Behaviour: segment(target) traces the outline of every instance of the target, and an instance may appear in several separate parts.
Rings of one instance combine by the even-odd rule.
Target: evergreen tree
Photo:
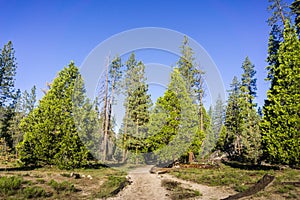
[[[226,126],[224,125],[222,125],[219,135],[219,139],[218,137],[216,145],[215,150],[219,150],[223,152],[226,152],[226,148],[225,150],[226,145],[225,143],[227,135],[226,130]]]
[[[72,168],[82,166],[86,161],[88,152],[81,141],[78,132],[74,119],[74,103],[72,98],[74,93],[76,79],[80,77],[78,69],[72,61],[67,68],[66,66],[54,80],[49,91],[46,94],[40,101],[38,106],[21,122],[21,129],[24,133],[24,139],[18,146],[18,150],[21,161],[26,165],[57,165],[62,168]],[[77,87],[79,91],[84,92],[83,85]]]
[[[158,99],[150,118],[149,133],[146,142],[150,150],[155,152],[153,153],[158,156],[158,160],[162,163],[168,163],[178,159],[189,152],[200,153],[202,142],[204,137],[199,130],[198,123],[196,105],[192,103],[192,99],[186,89],[185,82],[181,76],[179,71],[176,67],[171,75],[171,80],[166,91],[163,96]]]
[[[177,63],[179,71],[182,76],[185,83],[186,89],[188,93],[193,100],[193,103],[197,103],[198,105],[198,113],[199,127],[200,135],[204,135],[205,128],[204,121],[204,116],[205,118],[204,111],[203,101],[204,93],[204,79],[203,77],[204,73],[199,67],[199,65],[197,69],[197,65],[195,62],[194,53],[192,49],[189,45],[189,41],[187,36],[184,36],[183,44],[180,48],[181,52],[181,56],[178,62]],[[191,161],[192,152],[190,152],[189,155],[189,160]],[[200,143],[202,144],[202,139]]]
[[[184,36],[183,44],[180,48],[181,52],[181,56],[177,64],[178,66],[179,71],[186,83],[186,89],[187,91],[190,95],[194,95],[193,90],[194,89],[196,80],[195,81],[196,75],[197,70],[196,72],[195,63],[194,65],[195,58],[193,57],[194,53],[192,49],[189,45],[189,41],[187,36]]]
[[[232,159],[241,155],[241,130],[242,118],[240,114],[239,103],[239,99],[241,91],[240,90],[240,82],[239,82],[237,77],[235,76],[230,86],[228,102],[227,103],[225,122],[226,130],[226,135],[223,148],[226,153],[230,156],[228,157]]]
[[[13,144],[14,149],[18,143],[23,140],[23,133],[20,128],[20,123],[22,120],[24,118],[34,109],[36,101],[36,88],[37,87],[33,86],[30,93],[29,93],[25,90],[21,95],[20,91],[17,91],[17,98],[16,103],[13,110],[14,114],[9,126],[8,133],[12,136]]]
[[[280,27],[281,33],[283,29],[284,22],[289,19],[291,14],[290,13],[288,10],[289,6],[288,7],[287,3],[283,2],[280,0],[269,0],[270,5],[268,6],[268,10],[273,12],[272,13],[271,17],[268,19],[268,23],[272,28],[272,26],[277,25]]]
[[[14,55],[15,53],[12,42],[10,40],[3,48],[1,51],[0,58],[0,107],[3,108],[3,107],[11,105],[16,98],[14,85],[15,83],[15,78],[17,66],[16,59]]]
[[[15,78],[17,66],[16,59],[14,55],[15,53],[12,42],[10,41],[2,48],[0,56],[0,138],[4,138],[5,142],[11,150],[13,147],[13,143],[12,136],[9,132],[9,128],[11,121],[14,116],[14,108],[17,101],[17,97],[19,93],[15,89]]]
[[[216,101],[215,105],[213,109],[211,117],[212,121],[212,130],[214,134],[214,138],[217,139],[219,138],[219,134],[223,125],[225,117],[224,103],[223,103],[220,95],[218,95],[218,97]]]
[[[269,0],[270,4],[268,8],[269,11],[273,11],[271,16],[268,20],[268,23],[271,28],[268,45],[268,54],[267,61],[269,65],[267,67],[268,75],[266,79],[266,80],[271,81],[273,77],[273,69],[276,64],[277,60],[278,54],[277,54],[280,42],[284,41],[283,40],[283,28],[285,20],[290,18],[291,14],[292,13],[288,10],[289,6],[285,3],[280,0]]]
[[[280,43],[282,39],[281,40],[282,35],[280,29],[279,31],[278,26],[274,25],[270,33],[268,45],[268,54],[267,61],[269,65],[267,67],[268,74],[266,80],[270,80],[269,81],[273,79],[274,67],[277,63],[278,59],[278,55],[277,53],[279,46]]]
[[[255,76],[256,72],[254,69],[254,66],[247,56],[242,66],[243,70],[242,78],[241,83],[241,94],[239,100],[240,114],[243,119],[241,137],[242,135],[242,150],[241,159],[255,163],[257,162],[260,156],[260,152],[261,138],[259,128],[259,116],[255,108],[256,104],[253,102],[256,96],[256,80]]]
[[[291,5],[290,7],[292,11],[295,15],[295,23],[297,30],[299,36],[300,32],[300,0],[294,0],[294,1]]]
[[[145,132],[146,125],[149,120],[149,109],[151,106],[151,102],[150,95],[147,94],[148,89],[148,85],[146,83],[145,70],[145,66],[141,61],[137,62],[135,58],[135,54],[131,53],[129,60],[126,62],[125,83],[125,97],[126,97],[124,105],[125,106],[124,129],[123,137],[124,143],[124,151],[130,150],[134,151],[136,157],[141,151],[145,151],[144,150],[143,138],[145,138],[146,130]],[[124,160],[126,157],[126,153],[124,152]],[[134,160],[138,163],[138,158]]]
[[[291,164],[289,165],[299,164],[300,152],[300,144],[299,135],[300,131],[299,104],[300,99],[299,97],[300,79],[299,75],[300,73],[299,69],[300,63],[300,44],[298,36],[294,28],[292,28],[288,22],[285,23],[284,40],[280,45],[278,52],[278,61],[274,67],[274,76],[271,82],[271,88],[269,89],[263,110],[264,115],[261,127],[264,152],[264,154],[269,161],[276,163]]]
[[[204,122],[204,137],[205,135],[201,148],[201,152],[199,152],[199,154],[202,158],[208,155],[214,149],[216,141],[216,138],[212,128],[212,120],[209,114],[207,113],[206,112],[205,108],[203,108]],[[198,149],[200,149],[199,147]]]

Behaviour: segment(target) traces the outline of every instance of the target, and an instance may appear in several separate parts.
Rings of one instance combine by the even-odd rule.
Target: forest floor
[[[243,199],[262,200],[273,199],[271,200],[290,199],[300,199],[300,170],[288,168],[278,169],[243,169],[222,164],[217,168],[204,169],[192,168],[177,168],[167,169],[168,173],[160,174],[154,173],[150,173],[150,169],[154,166],[147,165],[134,168],[127,167],[128,170],[123,170],[104,167],[100,165],[89,169],[64,170],[60,170],[54,167],[50,168],[46,168],[28,169],[24,168],[0,166],[0,199],[75,199],[92,199],[127,200],[188,199],[217,200],[222,199],[234,194],[245,191],[252,186],[266,174],[275,175],[275,179],[268,187],[254,195],[242,198]],[[128,176],[131,183],[132,184],[128,184]]]
[[[270,199],[274,200],[289,199],[300,199],[300,190],[299,186],[300,176],[300,170],[288,168],[279,169],[267,168],[263,169],[259,168],[245,169],[238,168],[222,164],[217,168],[203,169],[191,168],[167,169],[168,173],[160,174],[150,174],[149,172],[152,166],[143,166],[129,171],[128,175],[132,183],[126,187],[114,197],[108,198],[111,200],[127,200],[131,199],[136,200],[153,199],[151,200],[162,199],[184,199],[219,200],[247,190],[256,184],[265,174],[269,174],[275,177],[274,181],[263,190],[255,194],[241,198],[243,200],[249,199],[254,200],[265,200]]]

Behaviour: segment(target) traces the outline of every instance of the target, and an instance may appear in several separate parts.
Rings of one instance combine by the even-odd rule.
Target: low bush
[[[65,191],[70,192],[76,192],[77,190],[73,184],[67,181],[62,181],[64,182],[59,183],[52,179],[51,179],[49,183],[47,184],[50,186],[58,193]]]
[[[0,192],[2,196],[5,195],[13,195],[17,193],[17,190],[19,190],[23,181],[22,177],[14,176],[10,176],[12,177],[1,177],[0,180]]]
[[[31,198],[35,198],[46,197],[51,196],[51,194],[47,194],[46,192],[43,188],[36,186],[32,187],[28,187],[24,188],[22,194],[23,192],[24,197],[28,199]]]

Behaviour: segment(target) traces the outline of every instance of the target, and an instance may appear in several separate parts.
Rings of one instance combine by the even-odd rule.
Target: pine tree
[[[271,88],[269,89],[263,110],[264,115],[261,127],[264,153],[265,157],[270,161],[274,163],[280,163],[293,165],[294,164],[299,164],[300,152],[300,143],[299,136],[300,130],[299,105],[300,98],[299,94],[300,82],[299,72],[300,60],[300,44],[298,36],[296,33],[295,29],[290,26],[289,22],[286,22],[284,32],[284,40],[280,45],[278,52],[278,61],[274,69],[274,77],[271,81]]]
[[[288,20],[290,17],[290,12],[288,11],[288,7],[287,3],[284,3],[280,0],[269,0],[270,5],[268,6],[268,10],[273,12],[271,16],[268,20],[268,24],[272,27],[272,26],[277,25],[280,27],[281,33],[283,29],[282,30],[285,20]]]
[[[140,152],[144,150],[143,138],[145,137],[145,127],[149,120],[149,109],[151,106],[151,102],[150,95],[147,94],[148,89],[148,85],[146,83],[145,70],[145,66],[141,61],[137,62],[135,58],[135,54],[133,52],[126,64],[125,84],[125,93],[126,97],[124,105],[125,107],[124,130],[123,136],[124,142],[124,151],[130,150],[135,152],[136,158]],[[138,162],[137,157],[134,161]],[[126,156],[124,152],[124,159]]]
[[[222,125],[219,135],[219,139],[218,137],[216,145],[215,150],[219,150],[223,152],[226,152],[226,148],[225,150],[226,145],[225,143],[227,134],[226,131],[226,126],[224,125]]]
[[[215,105],[213,109],[211,117],[212,121],[212,130],[214,134],[215,139],[217,139],[219,138],[219,134],[223,125],[225,117],[224,103],[223,103],[220,95],[218,95],[218,97],[216,101]]]
[[[256,72],[253,65],[247,56],[242,66],[243,71],[241,83],[241,91],[239,100],[240,114],[243,120],[242,127],[241,137],[242,141],[242,150],[241,159],[244,161],[249,161],[254,163],[258,163],[257,162],[260,156],[260,151],[261,139],[259,127],[259,116],[255,109],[256,105],[254,102],[256,95],[256,80],[255,76]]]
[[[0,58],[0,107],[3,108],[3,107],[11,105],[16,98],[14,85],[15,83],[15,78],[17,66],[16,59],[14,55],[15,53],[12,42],[10,40],[3,48],[1,51]]]
[[[21,95],[19,91],[17,94],[17,100],[16,104],[14,108],[14,115],[10,123],[9,130],[8,130],[13,140],[13,147],[15,148],[18,143],[23,140],[23,133],[20,128],[20,122],[34,109],[36,101],[36,88],[37,87],[33,86],[30,93],[25,90]]]
[[[187,36],[184,36],[183,44],[180,48],[181,52],[181,56],[177,64],[178,66],[179,71],[186,83],[186,89],[187,91],[191,96],[194,95],[193,90],[196,81],[195,80],[196,72],[195,63],[194,65],[195,58],[193,57],[194,53],[192,49],[189,45],[189,41]]]
[[[241,155],[241,130],[242,118],[240,114],[239,103],[239,99],[241,91],[240,90],[240,83],[237,77],[235,76],[232,81],[231,86],[230,84],[229,96],[227,104],[225,121],[226,131],[226,135],[223,148],[226,153],[230,156],[228,157],[232,159],[237,157]]]
[[[24,139],[17,147],[21,161],[26,165],[57,165],[62,168],[72,168],[82,166],[86,161],[88,152],[79,138],[78,131],[74,121],[74,103],[72,98],[74,93],[76,79],[80,77],[78,68],[71,62],[68,67],[65,67],[54,80],[49,91],[46,94],[40,101],[38,106],[21,122],[21,129],[24,133]],[[84,90],[83,85],[80,87],[83,94]]]
[[[206,112],[205,108],[203,108],[204,122],[204,136],[205,136],[201,147],[201,151],[199,152],[199,156],[201,156],[203,158],[209,154],[214,149],[216,141],[216,138],[212,128],[212,120],[209,114],[207,113]]]
[[[185,82],[181,76],[179,71],[176,67],[171,75],[171,80],[166,91],[163,96],[158,99],[150,118],[149,131],[146,142],[150,150],[155,152],[153,153],[158,156],[159,162],[167,164],[185,155],[189,152],[199,153],[203,140],[203,136],[199,130],[198,123],[196,105],[192,103],[192,99],[186,89]]]
[[[183,44],[180,48],[181,52],[181,56],[178,62],[177,63],[179,71],[183,78],[185,82],[187,92],[193,100],[193,101],[198,103],[198,113],[199,127],[199,131],[203,133],[198,133],[201,135],[205,134],[204,131],[204,111],[203,101],[204,93],[204,77],[203,79],[204,72],[198,67],[197,69],[197,64],[195,63],[195,59],[193,50],[192,49],[189,45],[189,41],[187,36],[184,36]],[[189,160],[192,160],[191,155],[192,157],[192,152],[190,152],[189,156],[190,154]],[[200,143],[202,144],[202,140]]]
[[[11,150],[13,147],[13,143],[12,136],[9,132],[9,127],[12,119],[14,115],[14,108],[16,104],[17,100],[18,93],[15,89],[15,78],[17,66],[16,59],[14,55],[15,53],[12,42],[10,41],[2,48],[0,56],[0,137],[3,138]]]
[[[294,1],[291,5],[290,7],[292,11],[296,16],[295,17],[295,23],[297,30],[298,36],[300,33],[300,0],[294,0]]]

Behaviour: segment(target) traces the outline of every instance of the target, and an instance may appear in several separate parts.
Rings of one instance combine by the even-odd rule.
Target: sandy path
[[[132,183],[119,193],[116,197],[110,198],[108,199],[113,200],[158,200],[169,199],[168,196],[168,192],[162,187],[161,186],[161,181],[158,177],[158,176],[154,174],[150,174],[149,171],[153,166],[148,165],[148,166],[137,168],[131,171],[129,171],[129,176],[131,177]]]
[[[123,189],[116,197],[109,198],[109,200],[159,200],[170,199],[168,192],[165,188],[161,187],[161,180],[166,179],[176,181],[182,183],[182,187],[190,188],[191,189],[201,191],[199,192],[203,195],[194,199],[209,200],[216,200],[221,199],[227,197],[232,194],[234,194],[234,191],[219,187],[211,187],[179,179],[172,176],[168,174],[158,175],[154,174],[150,174],[149,170],[153,167],[148,165],[148,166],[137,168],[129,172],[128,174],[131,178],[132,184]]]

